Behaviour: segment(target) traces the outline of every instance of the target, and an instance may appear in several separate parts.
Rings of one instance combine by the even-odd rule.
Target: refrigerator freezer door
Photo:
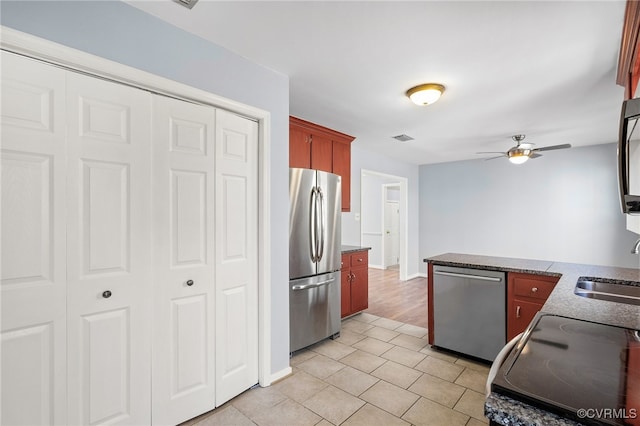
[[[316,170],[291,168],[289,173],[290,185],[289,249],[289,275],[290,279],[315,275],[318,271],[313,258],[315,242],[313,236],[316,226],[313,222],[312,212],[316,203],[314,192],[316,185]]]
[[[317,268],[317,274],[336,271],[341,269],[341,177],[334,174],[317,171],[318,205],[320,229],[318,236],[319,244]]]

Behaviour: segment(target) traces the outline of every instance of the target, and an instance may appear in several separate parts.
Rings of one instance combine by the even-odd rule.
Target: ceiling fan
[[[533,144],[521,142],[526,138],[522,133],[517,135],[513,135],[512,138],[516,143],[516,145],[505,152],[479,152],[476,154],[502,154],[498,156],[485,159],[488,160],[495,159],[497,158],[508,157],[509,161],[515,164],[521,164],[525,162],[529,159],[533,159],[542,156],[537,152],[571,148],[571,144],[563,144],[537,148],[533,148]]]

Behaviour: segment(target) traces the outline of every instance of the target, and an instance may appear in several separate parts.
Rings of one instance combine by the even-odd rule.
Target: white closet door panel
[[[258,150],[257,123],[223,110],[216,110],[216,117],[216,336],[216,405],[220,405],[258,382],[258,320],[257,316],[258,284],[257,268],[258,262],[258,216],[257,168]]]
[[[153,343],[153,424],[177,424],[214,408],[214,330],[213,326],[214,264],[213,250],[214,214],[214,109],[156,95],[153,101],[153,213],[154,316]]]
[[[65,311],[66,307],[65,177],[65,71],[3,51],[1,55],[1,129],[2,149],[0,154],[2,215],[0,282],[2,352],[1,377],[2,412],[0,424],[64,424],[66,420],[66,337]]]
[[[68,315],[69,421],[76,424],[144,424],[150,422],[150,392],[151,302],[152,294],[149,247],[150,237],[150,116],[151,94],[140,90],[69,72],[67,79],[68,133],[68,211],[67,220],[68,244]]]

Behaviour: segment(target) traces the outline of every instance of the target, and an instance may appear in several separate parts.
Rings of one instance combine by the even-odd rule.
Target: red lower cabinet
[[[558,281],[559,277],[508,272],[507,295],[507,342],[525,330],[531,322],[536,313],[540,311],[546,300]]]
[[[342,318],[359,312],[368,308],[368,251],[364,250],[341,255],[342,256],[341,283],[341,316]]]

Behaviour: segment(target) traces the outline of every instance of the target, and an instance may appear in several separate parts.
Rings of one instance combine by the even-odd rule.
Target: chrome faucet
[[[632,250],[631,251],[632,254],[639,254],[640,252],[640,239],[638,239],[635,244]]]

